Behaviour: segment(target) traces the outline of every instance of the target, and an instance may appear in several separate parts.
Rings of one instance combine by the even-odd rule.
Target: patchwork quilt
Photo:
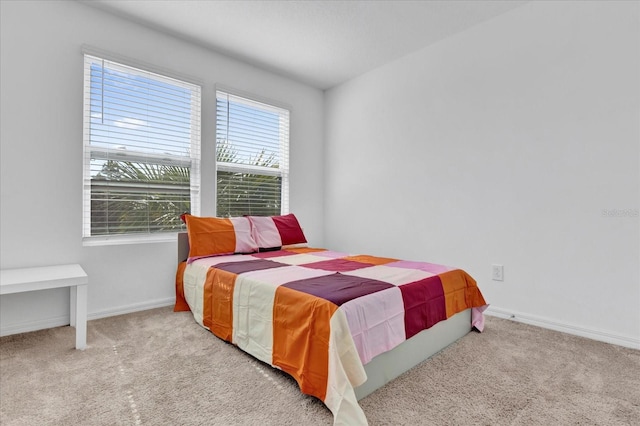
[[[334,424],[367,425],[366,417],[357,402],[354,389],[366,381],[364,365],[377,355],[392,349],[421,331],[466,309],[472,309],[472,324],[481,329],[483,311],[486,303],[474,279],[462,270],[424,262],[415,262],[364,255],[354,256],[324,249],[297,248],[244,255],[227,255],[198,259],[189,264],[181,263],[176,276],[176,310],[191,310],[196,321],[220,338],[232,343],[262,361],[285,371],[296,379],[302,392],[320,398],[334,415]]]

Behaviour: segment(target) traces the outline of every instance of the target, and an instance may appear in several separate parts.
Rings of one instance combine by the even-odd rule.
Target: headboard
[[[180,232],[177,239],[178,245],[178,253],[177,251],[178,259],[178,263],[182,262],[187,260],[189,252],[189,247],[188,232]]]

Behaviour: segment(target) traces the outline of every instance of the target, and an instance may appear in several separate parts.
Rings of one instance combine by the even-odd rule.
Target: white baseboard
[[[490,306],[484,313],[488,315],[511,320],[573,335],[589,338],[595,340],[635,349],[640,349],[640,339],[627,336],[618,335],[600,330],[587,328],[560,322],[546,318],[533,315]]]
[[[38,320],[24,321],[0,327],[0,336],[4,336],[9,335],[34,331],[44,329],[69,325],[70,321],[69,315],[59,316]],[[158,299],[141,303],[126,305],[100,311],[88,313],[88,320],[92,320],[102,318],[119,315],[173,305],[175,302],[175,298],[166,298],[164,299]]]
[[[170,298],[160,299],[139,303],[117,307],[88,314],[88,320],[92,320],[102,318],[120,315],[146,310],[162,307],[170,306],[175,304],[175,296]]]
[[[635,349],[640,349],[640,339],[573,325],[533,315],[490,306],[485,312],[488,315],[520,322],[595,340]],[[69,315],[31,321],[25,321],[0,327],[0,336],[15,334],[55,327],[69,325]],[[88,320],[92,320],[173,305],[176,298],[165,298],[145,302],[121,306],[88,314]]]
[[[5,326],[4,323],[0,329],[0,337],[10,335],[34,331],[44,329],[69,325],[70,323],[69,315],[64,316],[58,316],[44,319],[27,321],[23,321]]]

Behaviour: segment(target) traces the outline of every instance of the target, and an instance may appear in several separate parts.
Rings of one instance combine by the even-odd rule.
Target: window
[[[289,110],[221,91],[217,91],[216,146],[217,181],[217,217],[232,217],[245,215],[268,216],[288,213],[289,171],[288,157],[289,135]]]
[[[174,232],[185,228],[178,215],[187,211],[199,215],[200,189],[200,86],[89,55],[85,53],[84,86],[84,146],[83,237],[107,236],[130,234],[140,235]]]

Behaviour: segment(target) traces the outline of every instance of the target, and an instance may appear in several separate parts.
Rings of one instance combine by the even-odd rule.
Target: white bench
[[[76,328],[76,349],[85,349],[86,345],[88,276],[79,264],[75,264],[29,268],[7,269],[0,271],[0,295],[65,287],[70,287],[70,325]]]

